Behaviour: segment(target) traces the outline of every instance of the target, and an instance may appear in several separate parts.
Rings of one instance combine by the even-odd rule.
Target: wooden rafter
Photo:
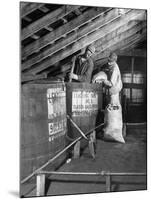
[[[43,73],[43,74],[36,75],[26,74],[27,75],[22,74],[21,79],[22,83],[23,82],[34,80],[43,79],[47,78],[47,74]]]
[[[81,39],[75,43],[70,46],[72,47],[67,48],[66,51],[62,51],[57,53],[56,55],[54,54],[52,58],[50,56],[50,58],[43,61],[42,63],[34,67],[36,68],[30,69],[31,74],[32,73],[37,73],[43,70],[59,61],[68,56],[81,49],[102,37],[104,37],[109,30],[112,31],[116,29],[122,25],[123,24],[127,23],[128,21],[136,19],[139,16],[143,14],[143,11],[139,10],[132,10],[130,11],[122,17],[117,17],[117,19],[112,20],[104,26],[103,25],[103,29],[97,29],[99,30]]]
[[[38,9],[45,13],[49,11],[49,10],[44,4],[43,6]]]
[[[30,63],[35,64],[39,58],[40,61],[40,58],[43,59],[45,58],[45,54],[46,56],[49,52],[49,57],[51,52],[52,54],[60,50],[60,46],[65,46],[62,44],[70,44],[66,42],[70,41],[73,42],[73,38],[71,35],[68,39],[64,39],[59,43],[55,45],[54,43],[53,47],[47,50],[43,53],[39,54],[40,55],[36,57],[31,59],[23,64],[23,68],[25,66],[28,68]],[[127,30],[138,24],[136,21],[134,21],[129,24],[125,24],[125,25],[120,27],[113,31],[113,33],[111,32],[108,33],[110,34],[105,34],[107,35],[100,40],[102,41],[98,41],[99,45],[103,42],[103,40],[107,41],[109,37],[109,39],[110,39],[114,38],[117,34],[125,31],[126,30]],[[76,39],[80,39],[81,38],[76,37]],[[137,27],[137,25],[136,28],[138,31]],[[58,46],[58,50],[57,48]],[[100,49],[100,46],[99,47]]]
[[[147,53],[146,50],[138,49],[130,49],[132,50],[129,49],[127,50],[123,50],[119,51],[118,55],[122,56],[126,56],[139,57],[147,57]]]
[[[130,49],[129,46],[130,43],[133,43],[133,47],[135,47],[137,42],[141,40],[145,40],[144,39],[146,36],[146,32],[142,33],[144,34],[135,34],[131,36],[124,39],[124,40],[117,42],[119,43],[114,44],[107,49],[103,52],[98,55],[97,54],[97,59],[99,59],[95,61],[95,66],[94,73],[97,73],[96,69],[99,68],[99,67],[107,62],[107,58],[109,54],[110,51],[115,51],[118,55],[120,52],[120,50],[119,49],[126,46],[128,47],[124,50],[126,51]]]
[[[137,46],[137,44],[145,40],[147,36],[147,32],[144,36],[145,37],[142,37],[138,40],[137,38],[132,41],[129,43],[128,42],[126,46],[125,44],[125,46],[121,48],[121,52],[122,51],[130,49],[128,50],[133,49]]]
[[[127,29],[127,31],[125,28],[125,32],[122,32],[117,35],[118,36],[113,36],[116,34],[114,34],[104,41],[102,41],[100,46],[99,48],[100,52],[109,47],[110,47],[110,44],[113,44],[111,45],[116,44],[114,45],[118,44],[119,41],[121,41],[127,37],[134,36],[134,38],[136,34],[136,38],[138,34],[140,35],[142,34],[138,32],[141,31],[146,31],[145,26],[146,28],[145,24],[138,24],[136,25],[132,28]],[[99,59],[97,57],[97,55],[96,53],[95,60]]]
[[[43,6],[45,4],[41,3],[33,3],[21,2],[20,5],[21,11],[20,9],[21,15],[22,18],[34,11],[39,8]]]
[[[81,6],[70,6],[66,5],[64,6],[63,6],[50,13],[49,13],[43,17],[36,21],[31,24],[23,29],[21,32],[21,40],[23,40],[27,38],[28,37],[29,37],[36,32],[48,25],[55,22],[57,20],[63,17],[79,7]]]
[[[117,17],[118,15],[116,9],[114,9],[110,11],[109,12],[105,17],[103,16],[101,16],[93,23],[88,24],[86,27],[79,29],[75,32],[72,32],[69,36],[65,38],[60,41],[58,42],[60,43],[55,44],[51,47],[46,50],[33,58],[32,58],[28,60],[22,64],[22,68],[24,69],[28,68],[34,64],[41,61],[41,60],[46,58],[46,57],[50,56],[55,53],[59,51],[67,46],[68,46],[74,42],[78,41],[80,39],[88,34],[89,34],[96,29],[100,28],[100,26],[102,26],[112,19]]]
[[[97,66],[103,65],[106,61],[110,51],[115,51],[119,54],[120,53],[119,49],[125,47],[127,47],[130,43],[135,42],[135,44],[140,40],[143,38],[144,39],[146,31],[144,29],[143,35],[139,34],[141,33],[136,33],[136,31],[140,29],[137,29],[133,28],[132,32],[129,28],[128,35],[127,33],[126,35],[127,31],[126,29],[124,33],[121,33],[119,34],[115,37],[111,38],[112,40],[112,42],[111,43],[109,38],[105,40],[104,39],[104,43],[102,43],[102,49],[95,57],[94,55],[95,65],[97,69]],[[71,66],[71,63],[68,63],[64,65],[61,65],[62,71],[63,72],[66,70],[64,69],[68,70]],[[53,69],[49,71],[53,73],[54,70],[54,73],[57,69],[58,68]],[[141,28],[141,25],[140,27],[137,28]]]
[[[99,10],[95,11],[94,7],[93,9],[90,10],[85,12],[85,13],[81,15],[75,19],[60,27],[45,36],[44,36],[37,41],[36,41],[31,44],[27,46],[22,49],[22,57],[24,58],[33,53],[48,45],[61,37],[63,36],[61,35],[67,35],[67,34],[75,29],[76,29],[88,22],[90,20],[95,19],[93,18],[97,17],[107,10],[107,8],[102,9],[101,7]]]

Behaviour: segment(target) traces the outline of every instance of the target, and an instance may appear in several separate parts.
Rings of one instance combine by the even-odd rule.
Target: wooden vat
[[[56,82],[50,83],[38,82],[40,83],[31,83],[23,85],[21,89],[21,123],[20,146],[21,144],[20,151],[20,174],[21,180],[27,176],[46,162],[56,154],[57,152],[62,150],[65,146],[65,136],[67,131],[66,118],[66,89],[64,83],[60,82]],[[58,159],[56,164],[55,162],[53,167],[57,166],[62,162],[65,157],[65,154],[59,159]]]
[[[102,106],[102,88],[101,84],[78,83],[77,83],[67,83],[66,85],[67,91],[66,89],[67,97],[67,113],[71,118],[79,127],[84,133],[85,133],[96,126],[98,124],[102,122],[102,116],[101,112]],[[68,119],[68,139],[71,140],[76,138],[80,136],[80,134],[77,129],[73,126],[71,122]],[[85,140],[83,140],[83,144],[85,144]]]

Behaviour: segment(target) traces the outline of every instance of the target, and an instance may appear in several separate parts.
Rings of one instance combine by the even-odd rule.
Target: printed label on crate
[[[52,118],[57,117],[66,113],[66,104],[65,99],[66,101],[65,97],[66,97],[65,89],[64,89],[61,87],[57,88],[49,88],[47,91],[47,96],[48,112],[48,119],[54,119]]]
[[[96,112],[98,109],[98,94],[96,92],[88,91],[75,91],[73,92],[72,93],[72,115],[76,116],[77,115],[85,115],[89,114],[93,112]]]
[[[63,119],[59,121],[53,122],[48,123],[49,138],[49,141],[52,141],[57,138],[64,135],[66,132],[66,119]]]

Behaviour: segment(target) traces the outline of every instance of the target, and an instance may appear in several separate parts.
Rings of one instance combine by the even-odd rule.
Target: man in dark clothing
[[[80,82],[91,83],[91,78],[94,66],[93,59],[92,61],[92,56],[95,52],[95,47],[92,45],[88,45],[86,49],[84,55],[79,55],[79,56],[75,58],[74,72],[70,74],[70,80],[73,79],[76,81]],[[93,131],[90,136],[89,143],[89,148],[92,156],[95,157],[94,148],[94,144],[95,132]],[[80,154],[80,141],[78,141],[74,146],[74,158],[78,158]]]
[[[83,55],[78,56],[75,61],[75,68],[74,73],[72,73],[70,74],[70,78],[76,80],[80,82],[85,82],[89,83],[91,82],[91,78],[94,66],[94,64],[91,56],[95,53],[95,47],[93,45],[89,45],[86,49],[85,54]]]

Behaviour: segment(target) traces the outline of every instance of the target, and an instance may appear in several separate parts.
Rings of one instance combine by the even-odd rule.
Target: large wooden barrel
[[[101,112],[102,106],[102,88],[101,84],[78,83],[68,83],[66,84],[67,90],[66,89],[67,95],[67,113],[71,118],[79,127],[84,133],[85,133],[96,126],[97,124],[101,123],[103,119],[102,118]],[[68,121],[68,136],[69,140],[74,139],[80,136],[80,134],[76,128],[74,127],[70,121]],[[85,143],[86,142],[82,143],[85,144]]]
[[[67,131],[66,118],[66,89],[64,83],[60,82],[48,83],[40,82],[42,83],[31,83],[23,85],[21,89],[21,140],[20,139],[21,147],[20,159],[21,161],[21,180],[25,177],[41,166],[57,153],[57,152],[62,150],[65,146],[65,135]],[[66,155],[63,155],[54,165],[53,167],[57,167],[62,162]]]

